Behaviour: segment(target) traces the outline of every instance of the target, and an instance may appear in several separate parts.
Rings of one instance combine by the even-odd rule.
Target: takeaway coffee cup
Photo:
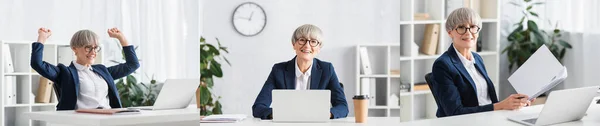
[[[354,106],[355,116],[355,122],[358,123],[363,123],[367,121],[368,111],[368,97],[365,95],[357,95],[353,97]]]

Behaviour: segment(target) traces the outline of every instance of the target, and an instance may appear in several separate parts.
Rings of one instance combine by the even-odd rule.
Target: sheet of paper
[[[548,48],[543,44],[532,56],[508,78],[508,80],[518,93],[523,94],[530,96],[530,99],[534,98],[547,91],[566,79],[567,75],[566,69],[554,56]]]

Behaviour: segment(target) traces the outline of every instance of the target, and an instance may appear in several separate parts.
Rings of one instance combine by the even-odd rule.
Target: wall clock
[[[236,7],[232,15],[232,26],[233,24],[235,30],[240,34],[244,36],[248,36],[249,37],[257,35],[263,31],[266,25],[267,19],[266,13],[265,12],[263,8],[259,5],[253,2],[245,2]]]

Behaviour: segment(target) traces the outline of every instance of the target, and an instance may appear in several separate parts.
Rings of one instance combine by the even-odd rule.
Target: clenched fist
[[[45,28],[42,27],[38,29],[38,37],[37,42],[39,42],[43,44],[46,42],[46,41],[52,34],[51,30],[46,28]]]

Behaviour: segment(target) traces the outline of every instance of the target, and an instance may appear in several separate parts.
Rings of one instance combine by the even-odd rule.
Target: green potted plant
[[[149,84],[142,83],[138,83],[136,77],[132,74],[125,77],[115,80],[117,89],[120,96],[122,107],[148,106],[152,106],[156,99],[158,92],[156,81],[153,75],[151,79],[146,75],[151,80]],[[117,64],[125,62],[123,61],[109,60],[112,62]],[[124,54],[122,51],[123,59],[124,61]],[[137,50],[137,47],[134,48]]]
[[[197,90],[197,104],[200,109],[200,116],[206,116],[214,114],[222,114],[222,106],[218,99],[222,98],[213,94],[211,90],[214,85],[213,81],[213,77],[222,78],[223,74],[221,67],[221,65],[217,60],[217,58],[225,61],[229,65],[230,65],[229,61],[225,57],[221,55],[222,52],[229,53],[226,47],[221,46],[219,39],[217,37],[216,39],[218,47],[206,42],[205,38],[201,37],[200,40],[200,76],[201,82],[199,87]]]
[[[549,33],[543,30],[538,29],[538,24],[532,19],[538,18],[538,14],[531,10],[535,5],[540,5],[544,2],[532,2],[532,0],[522,0],[524,1],[519,3],[513,2],[510,3],[514,5],[525,9],[522,11],[524,15],[519,22],[515,24],[518,27],[512,31],[508,36],[509,45],[503,49],[502,54],[506,53],[508,58],[509,64],[509,71],[512,71],[514,66],[520,67],[539,47],[545,44],[558,60],[562,62],[564,56],[567,49],[571,49],[572,47],[569,43],[560,39],[561,35],[562,37],[561,30],[557,28],[558,24],[556,24],[554,29]]]

